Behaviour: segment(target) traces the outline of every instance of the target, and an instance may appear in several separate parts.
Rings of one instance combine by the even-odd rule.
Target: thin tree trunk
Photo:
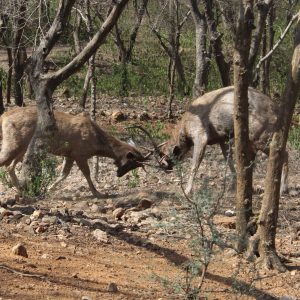
[[[26,6],[24,2],[15,5],[19,5],[18,10],[18,16],[15,22],[15,28],[16,28],[14,33],[12,46],[13,50],[13,58],[14,80],[14,92],[15,104],[19,106],[23,106],[23,80],[22,80],[24,72],[24,50],[21,44],[21,40],[26,20]]]
[[[8,64],[9,70],[8,68],[7,79],[6,96],[6,103],[9,104],[11,103],[11,96],[12,78],[13,61],[12,54],[12,49],[9,47],[7,47]]]
[[[198,4],[196,0],[190,0],[190,5],[195,26],[196,40],[196,64],[195,77],[193,87],[193,97],[196,98],[204,94],[207,86],[208,80],[209,62],[206,55],[206,39],[207,29],[205,15],[199,11]]]
[[[0,115],[3,114],[4,110],[5,110],[4,108],[3,95],[3,91],[2,78],[2,74],[0,71]]]
[[[251,240],[248,255],[253,256],[258,251],[259,255],[259,259],[266,268],[274,268],[280,271],[284,271],[285,267],[281,262],[276,252],[275,240],[276,234],[278,214],[280,193],[281,174],[283,165],[283,160],[286,154],[285,149],[292,118],[300,87],[300,25],[298,20],[295,37],[295,46],[291,62],[290,70],[284,92],[281,98],[281,103],[278,120],[278,125],[272,139],[265,183],[265,190],[260,214],[258,222],[258,229],[256,234]]]
[[[79,34],[81,25],[81,16],[78,14],[77,13],[75,20],[74,30],[73,33],[74,47],[76,55],[79,53],[80,53],[81,49]]]
[[[210,32],[210,41],[218,68],[221,78],[223,87],[229,86],[231,85],[230,74],[230,63],[227,62],[224,55],[223,51],[222,42],[222,34],[219,33],[217,29],[217,24],[213,17],[213,5],[214,1],[209,0],[205,0],[204,3],[205,13],[207,21],[209,26]]]
[[[169,66],[169,94],[168,107],[167,118],[172,118],[172,104],[175,97],[175,72],[176,70],[174,61],[170,59]]]
[[[81,96],[80,105],[83,108],[85,108],[86,104],[87,97],[89,88],[89,86],[91,78],[91,71],[90,62],[88,62],[88,67],[85,78],[84,82],[83,91]]]
[[[251,160],[252,156],[249,150],[249,127],[248,104],[248,92],[249,78],[248,61],[254,17],[253,12],[253,0],[245,0],[240,2],[238,22],[236,32],[236,36],[234,56],[234,129],[235,151],[235,156],[237,176],[236,202],[237,216],[236,227],[239,238],[237,246],[240,252],[245,249],[248,236],[247,231],[247,225],[249,221],[251,213],[252,197],[252,164]]]

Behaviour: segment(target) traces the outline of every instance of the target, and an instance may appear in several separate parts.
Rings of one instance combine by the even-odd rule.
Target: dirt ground
[[[167,299],[184,299],[187,287],[186,264],[197,259],[197,254],[193,252],[190,243],[193,238],[186,229],[191,226],[186,219],[186,208],[180,188],[180,181],[176,173],[166,174],[154,168],[147,167],[145,172],[141,169],[134,174],[130,173],[121,178],[116,178],[115,167],[108,158],[100,158],[99,180],[96,184],[99,191],[107,194],[106,199],[96,199],[92,197],[84,178],[75,165],[70,175],[58,188],[43,199],[25,201],[18,198],[14,189],[0,183],[0,299]],[[290,194],[281,198],[277,242],[278,253],[287,260],[288,271],[284,273],[262,270],[252,263],[246,262],[242,256],[236,255],[229,249],[220,250],[216,249],[202,285],[201,299],[300,299],[300,217],[298,212],[300,203],[299,180],[299,153],[291,149],[290,164]],[[147,99],[103,97],[99,99],[98,120],[108,130],[127,140],[129,136],[125,129],[126,125],[134,122],[151,123],[154,129],[164,116],[164,108],[165,99]],[[225,166],[220,150],[216,147],[209,147],[199,172],[196,186],[201,186],[205,177],[210,190],[221,191]],[[217,229],[225,236],[234,235],[235,216],[228,216],[228,210],[234,210],[234,195],[228,190],[221,199],[216,218]],[[259,155],[255,172],[255,186],[258,190],[263,185],[266,163],[266,157]],[[61,110],[73,113],[79,112],[74,98],[62,99],[58,97],[54,105]],[[20,256],[13,253],[12,248],[21,242],[27,250],[28,257]],[[115,110],[122,112],[127,119],[121,122],[112,122],[111,116]],[[255,211],[259,209],[261,197],[257,192],[254,201]],[[182,103],[178,103],[175,110],[179,116],[183,109]],[[182,167],[188,168],[191,158],[187,158]],[[145,143],[145,138],[135,137],[137,143]],[[167,132],[175,125],[169,122],[165,127]],[[182,221],[187,222],[176,228]],[[200,281],[198,275],[194,282]]]

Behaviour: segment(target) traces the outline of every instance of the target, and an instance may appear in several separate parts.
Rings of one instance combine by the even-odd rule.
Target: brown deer
[[[205,151],[207,145],[220,144],[224,157],[227,158],[228,152],[228,146],[234,134],[233,129],[233,116],[234,86],[223,88],[207,93],[193,101],[190,106],[173,132],[170,139],[163,148],[160,155],[167,169],[172,169],[174,160],[182,160],[189,150],[193,147],[192,161],[190,175],[185,191],[188,195],[192,190],[193,182],[200,164],[203,158]],[[269,97],[250,87],[248,92],[249,102],[249,132],[251,160],[254,161],[257,151],[261,151],[269,155],[269,143],[272,137],[273,131],[277,123],[277,107]],[[287,192],[288,155],[286,151],[281,183],[281,193]],[[229,159],[229,166],[232,172],[235,173],[234,163]]]
[[[99,156],[112,158],[117,167],[117,176],[121,177],[131,170],[143,166],[143,162],[149,157],[150,153],[144,156],[134,147],[114,137],[103,130],[85,114],[73,115],[58,111],[54,111],[54,115],[56,120],[57,132],[54,138],[55,140],[49,151],[52,154],[65,157],[64,164],[60,175],[51,188],[53,188],[60,182],[67,177],[71,170],[74,160],[85,177],[91,191],[96,198],[102,196],[96,189],[90,177],[90,170],[88,164],[88,159],[93,156]],[[2,126],[2,146],[0,154],[0,166],[6,166],[14,186],[20,190],[20,185],[15,172],[15,165],[22,160],[35,130],[37,119],[37,108],[32,106],[21,108],[15,108],[3,114],[0,118],[0,126]]]

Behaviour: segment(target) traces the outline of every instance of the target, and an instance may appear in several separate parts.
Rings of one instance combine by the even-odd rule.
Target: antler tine
[[[160,153],[159,147],[158,146],[149,132],[149,131],[142,127],[143,126],[137,125],[133,125],[127,128],[134,128],[139,129],[145,133],[149,138],[154,147],[154,148],[157,153]]]

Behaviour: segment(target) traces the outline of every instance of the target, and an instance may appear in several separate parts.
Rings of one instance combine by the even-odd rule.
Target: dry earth
[[[186,287],[186,273],[184,265],[198,258],[189,245],[192,238],[187,229],[193,226],[185,219],[188,212],[180,190],[180,181],[175,172],[167,175],[153,168],[147,167],[147,174],[141,168],[136,175],[129,174],[120,179],[115,176],[115,168],[109,159],[100,158],[99,178],[97,185],[98,190],[107,194],[105,199],[96,199],[91,196],[84,178],[75,165],[71,174],[55,191],[44,198],[35,201],[18,199],[14,190],[0,183],[0,299],[184,299],[184,291]],[[202,288],[201,299],[300,299],[300,218],[298,210],[300,204],[299,183],[299,153],[292,149],[290,161],[290,179],[291,193],[281,199],[277,245],[279,253],[288,260],[286,273],[268,272],[257,268],[255,264],[249,263],[229,249],[221,250],[217,249],[209,266]],[[156,128],[157,121],[163,119],[165,99],[148,99],[102,97],[99,101],[98,121],[111,131],[129,139],[124,126],[140,119]],[[222,189],[225,166],[220,150],[216,147],[210,147],[200,168],[198,179],[198,187],[208,178],[208,189],[218,194]],[[225,237],[234,236],[234,217],[224,216],[228,209],[234,210],[233,193],[226,192],[220,202],[215,220],[218,229]],[[259,156],[255,173],[255,187],[262,186],[266,163],[266,157]],[[59,109],[74,113],[79,112],[74,97],[67,100],[57,98],[55,104]],[[21,242],[27,250],[28,257],[14,255],[11,248]],[[115,110],[122,111],[128,119],[122,122],[111,122],[110,117]],[[256,212],[259,208],[261,197],[257,194],[254,200]],[[145,144],[145,138],[135,137],[136,142]],[[180,116],[183,108],[178,102],[176,110]],[[172,126],[172,122],[164,125],[167,132]],[[182,166],[188,168],[189,158]]]

